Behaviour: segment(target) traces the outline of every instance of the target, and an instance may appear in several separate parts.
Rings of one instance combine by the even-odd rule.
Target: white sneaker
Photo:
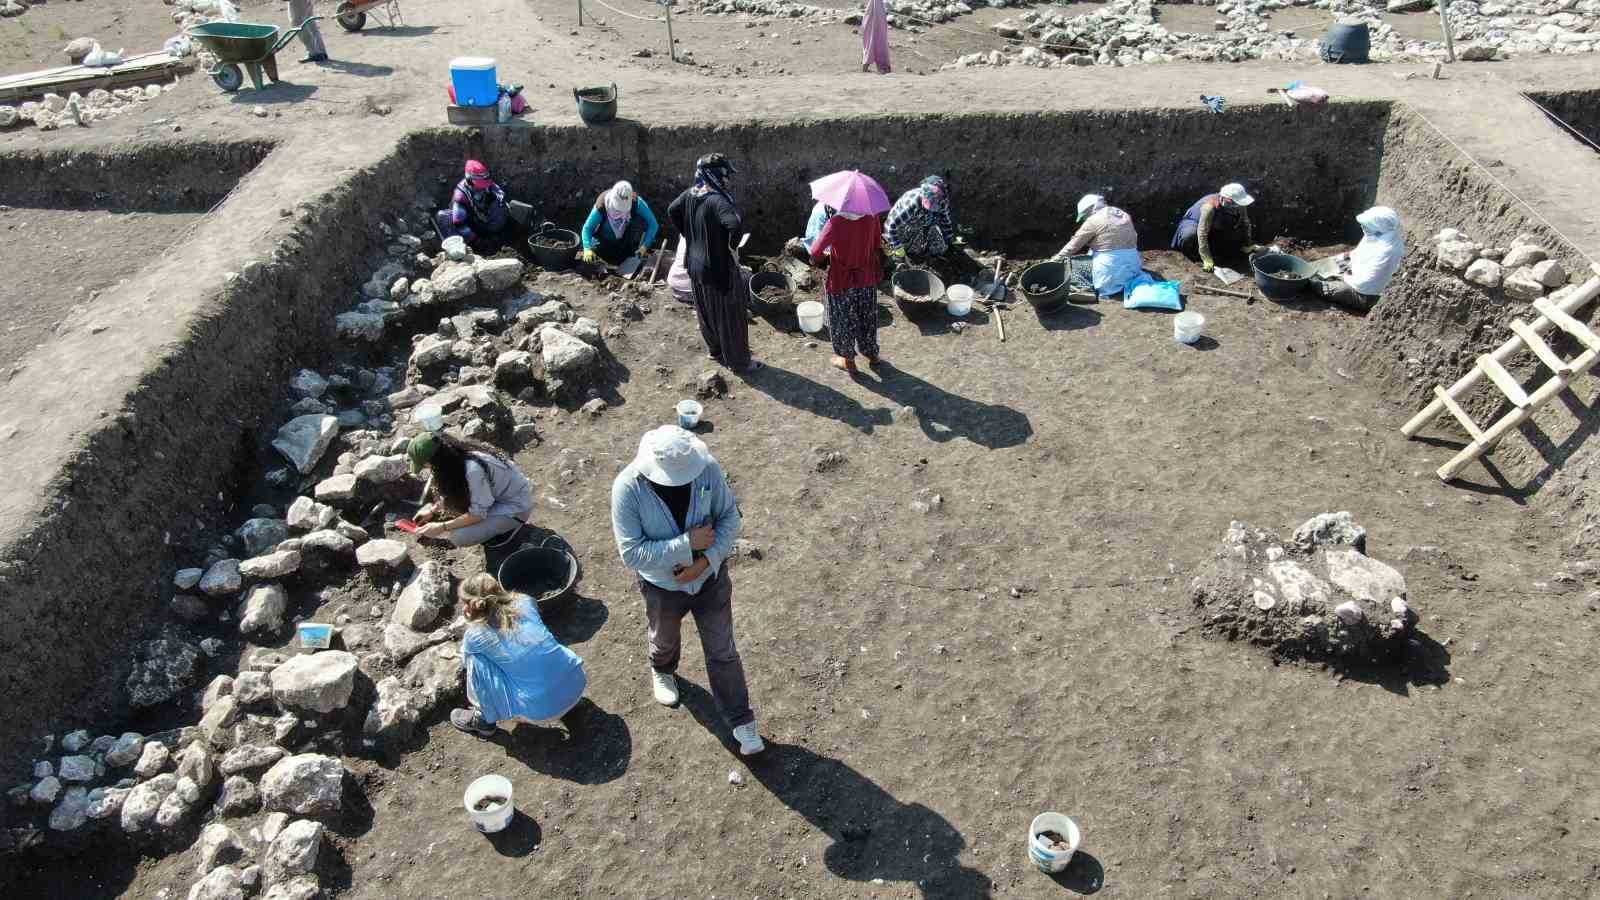
[[[765,744],[759,733],[757,723],[753,721],[744,725],[735,727],[732,732],[739,744],[739,751],[742,756],[752,756],[763,752],[766,748]]]
[[[679,691],[675,676],[671,673],[665,673],[652,670],[653,692],[655,701],[664,706],[676,706],[679,701]]]

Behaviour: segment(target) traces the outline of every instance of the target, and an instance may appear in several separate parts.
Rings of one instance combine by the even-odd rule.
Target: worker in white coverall
[[[321,63],[329,59],[317,22],[308,22],[299,33],[299,38],[306,48],[307,55],[298,61],[302,63]],[[298,26],[307,19],[315,14],[314,7],[315,0],[289,0],[288,4],[290,27]]]

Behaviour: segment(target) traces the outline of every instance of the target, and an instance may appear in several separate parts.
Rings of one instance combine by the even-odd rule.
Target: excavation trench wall
[[[1473,366],[1478,355],[1493,351],[1512,335],[1508,323],[1516,317],[1529,322],[1536,314],[1530,304],[1464,281],[1457,273],[1437,270],[1432,236],[1445,227],[1458,228],[1485,246],[1507,246],[1519,234],[1533,234],[1581,282],[1590,272],[1588,260],[1478,166],[1462,156],[1427,124],[1401,107],[1390,118],[1378,186],[1379,200],[1403,212],[1408,242],[1407,261],[1349,345],[1354,364],[1376,381],[1384,395],[1414,412],[1430,402],[1434,385],[1450,386]],[[1588,439],[1600,422],[1595,412],[1593,379],[1585,377],[1560,399],[1547,405],[1493,453],[1492,463],[1515,492],[1547,497],[1562,505],[1576,504],[1579,516],[1595,522],[1600,511],[1600,498],[1590,498],[1584,481],[1595,454]],[[1462,402],[1482,427],[1513,408],[1485,378]],[[1507,365],[1530,392],[1551,374],[1522,353]],[[1571,339],[1555,331],[1546,336],[1557,352],[1570,359],[1583,350]],[[1454,433],[1464,445],[1467,437],[1445,414],[1428,431]],[[1493,485],[1493,478],[1471,468],[1462,477]],[[1454,455],[1456,447],[1440,446],[1435,454],[1440,465]],[[1559,472],[1564,483],[1552,491],[1547,484]],[[1579,539],[1592,543],[1597,532],[1591,527]],[[1594,309],[1581,310],[1579,317],[1588,320]]]
[[[138,144],[113,154],[67,150],[38,150],[6,154],[0,168],[0,203],[16,207],[166,212],[204,212],[221,200],[273,150],[267,141]]]
[[[185,310],[126,395],[80,401],[110,407],[78,440],[45,496],[27,499],[23,513],[0,523],[0,690],[9,701],[0,721],[0,759],[13,777],[39,733],[120,721],[130,646],[160,621],[174,567],[196,560],[172,558],[194,533],[223,518],[226,499],[240,473],[250,472],[279,420],[288,376],[303,364],[315,367],[334,342],[333,315],[349,307],[383,244],[377,221],[421,202],[444,203],[464,157],[483,158],[514,195],[535,201],[542,215],[575,228],[599,191],[627,177],[660,212],[687,185],[696,156],[715,149],[727,153],[741,168],[735,191],[761,244],[774,247],[801,229],[810,205],[807,181],[842,167],[861,167],[898,193],[933,171],[950,178],[958,220],[977,228],[976,246],[1056,248],[1073,230],[1073,205],[1086,190],[1104,192],[1136,217],[1146,247],[1164,246],[1182,209],[1227,181],[1244,181],[1261,199],[1253,210],[1260,235],[1354,239],[1352,216],[1377,198],[1416,202],[1412,233],[1506,213],[1446,152],[1384,103],[1336,104],[1318,117],[1272,106],[1231,109],[1227,115],[1170,111],[872,119],[770,125],[646,128],[628,122],[602,128],[429,130],[402,137],[390,155],[331,182],[315,148],[250,144],[137,146],[108,157],[38,154],[0,162],[5,203],[42,206],[51,200],[34,185],[52,172],[73,203],[146,205],[174,195],[201,209],[234,190],[188,244],[172,249],[167,270],[146,271],[102,302],[175,286],[163,303]],[[1377,315],[1372,344],[1403,343]],[[129,160],[151,165],[154,186],[134,179]],[[1386,353],[1373,352],[1370,365],[1384,372]],[[109,169],[128,176],[102,180],[93,173]],[[250,173],[235,189],[225,173]],[[1506,237],[1526,225],[1505,224]]]
[[[51,171],[75,202],[145,208],[171,197],[201,210],[223,198],[251,165],[256,169],[204,223],[197,235],[96,303],[106,317],[140,315],[148,296],[166,313],[180,308],[167,339],[159,342],[135,384],[119,385],[115,396],[74,396],[74,405],[106,409],[74,443],[43,497],[10,497],[0,531],[0,693],[7,713],[0,717],[0,775],[18,776],[36,737],[47,732],[121,721],[127,716],[124,689],[132,645],[160,622],[175,562],[172,551],[228,504],[236,468],[251,465],[277,422],[264,419],[281,402],[288,375],[333,348],[335,313],[348,308],[365,259],[382,251],[376,220],[415,198],[413,171],[398,169],[392,159],[356,171],[330,188],[326,177],[308,173],[292,154],[266,157],[264,144],[188,144],[139,146],[104,159],[82,154],[27,154],[0,160],[7,204],[48,203],[61,197],[37,193],[32,180]],[[158,162],[148,191],[128,166]],[[59,346],[93,338],[71,330],[56,342],[63,359],[73,350]],[[105,170],[117,172],[113,191],[96,189]],[[49,363],[33,357],[19,381]]]
[[[592,128],[437,130],[416,134],[405,144],[438,204],[445,203],[465,157],[482,158],[512,194],[535,204],[541,217],[577,228],[600,192],[627,178],[663,219],[667,205],[690,183],[696,158],[714,150],[728,155],[740,170],[732,187],[757,247],[772,250],[802,231],[811,203],[808,182],[842,168],[857,168],[878,178],[893,199],[929,174],[942,174],[951,186],[955,219],[976,229],[973,245],[1053,253],[1074,231],[1075,203],[1083,193],[1100,192],[1133,215],[1145,247],[1166,246],[1178,219],[1195,200],[1231,181],[1245,182],[1260,200],[1251,210],[1260,234],[1352,238],[1353,217],[1374,195],[1388,109],[1387,103],[1336,104],[1320,117],[1276,106],[1243,107],[1219,116],[1203,111],[1100,111],[988,116],[879,117],[830,121],[700,127],[649,127],[627,122]]]
[[[1600,144],[1600,90],[1582,90],[1576,91],[1533,93],[1527,95],[1548,113],[1561,121],[1555,124],[1565,130],[1569,128],[1588,141],[1591,149]]]

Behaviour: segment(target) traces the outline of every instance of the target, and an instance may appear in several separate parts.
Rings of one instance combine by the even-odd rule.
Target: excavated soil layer
[[[1551,117],[1557,120],[1556,124],[1569,134],[1576,132],[1574,139],[1581,139],[1592,149],[1600,144],[1600,90],[1585,91],[1535,92],[1527,95]]]

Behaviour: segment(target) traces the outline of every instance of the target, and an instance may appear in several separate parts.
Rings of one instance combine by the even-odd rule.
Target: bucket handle
[[[552,532],[543,539],[537,546],[543,548],[548,547],[552,541],[559,543],[559,548],[569,555],[576,557],[571,546],[565,539]]]

